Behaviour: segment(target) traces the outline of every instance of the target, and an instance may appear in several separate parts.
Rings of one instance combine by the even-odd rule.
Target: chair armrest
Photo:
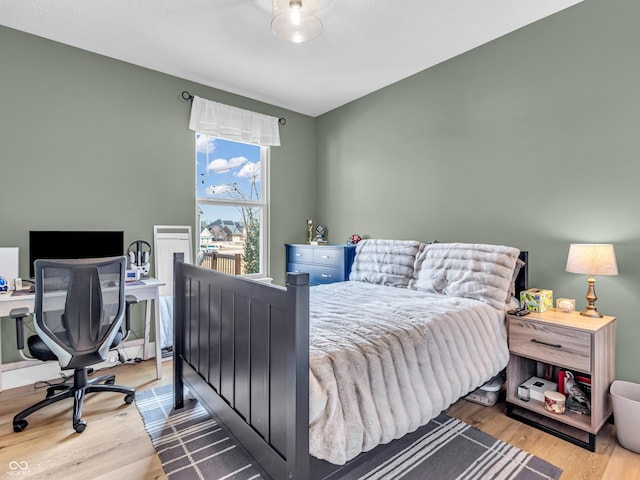
[[[19,308],[15,308],[10,311],[10,317],[15,319],[16,325],[16,341],[18,350],[24,350],[24,338],[23,321],[24,317],[29,316],[29,309],[26,307],[21,307]]]
[[[10,310],[10,314],[9,314],[11,318],[24,318],[24,317],[29,315],[29,309],[26,307],[21,307],[19,308],[15,308]]]
[[[136,296],[132,295],[126,295],[125,298],[127,305],[136,304],[140,301],[138,299]]]

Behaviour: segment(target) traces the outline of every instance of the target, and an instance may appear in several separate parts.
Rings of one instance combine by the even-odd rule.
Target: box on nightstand
[[[525,382],[520,385],[520,387],[526,387],[528,390],[530,399],[536,400],[544,402],[545,398],[544,393],[546,391],[557,391],[557,383],[534,376]]]
[[[520,305],[522,309],[534,312],[544,312],[553,308],[553,294],[552,290],[546,290],[533,288],[531,289],[525,290],[520,293]]]

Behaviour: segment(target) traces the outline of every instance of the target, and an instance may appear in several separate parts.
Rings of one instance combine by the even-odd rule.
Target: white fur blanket
[[[458,399],[487,381],[506,366],[508,359],[504,313],[480,301],[400,288],[352,281],[312,287],[310,297],[310,454],[335,464],[343,464],[360,453],[400,437],[426,423]]]
[[[173,347],[173,296],[161,296],[159,300],[160,323],[161,327],[161,348]]]

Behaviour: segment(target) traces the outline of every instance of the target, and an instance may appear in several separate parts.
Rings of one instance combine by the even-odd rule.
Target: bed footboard
[[[176,408],[182,408],[184,385],[212,413],[216,415],[270,476],[280,479],[309,479],[309,415],[308,410],[309,388],[309,274],[288,274],[286,288],[212,271],[184,263],[182,253],[174,256],[174,402]]]

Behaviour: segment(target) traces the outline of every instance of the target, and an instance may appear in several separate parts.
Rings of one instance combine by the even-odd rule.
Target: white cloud
[[[209,196],[220,195],[225,194],[231,191],[232,189],[230,186],[226,185],[220,185],[216,186],[214,185],[206,188],[206,194]]]
[[[212,171],[216,173],[223,173],[227,172],[232,169],[239,167],[249,161],[244,157],[235,157],[228,160],[219,158],[212,161],[206,167],[208,171]]]
[[[260,162],[249,162],[244,165],[240,171],[236,173],[237,177],[252,179],[254,178],[259,181],[260,177]]]
[[[196,151],[203,153],[208,153],[210,154],[214,152],[216,147],[215,143],[215,139],[206,135],[197,135],[196,140]]]

